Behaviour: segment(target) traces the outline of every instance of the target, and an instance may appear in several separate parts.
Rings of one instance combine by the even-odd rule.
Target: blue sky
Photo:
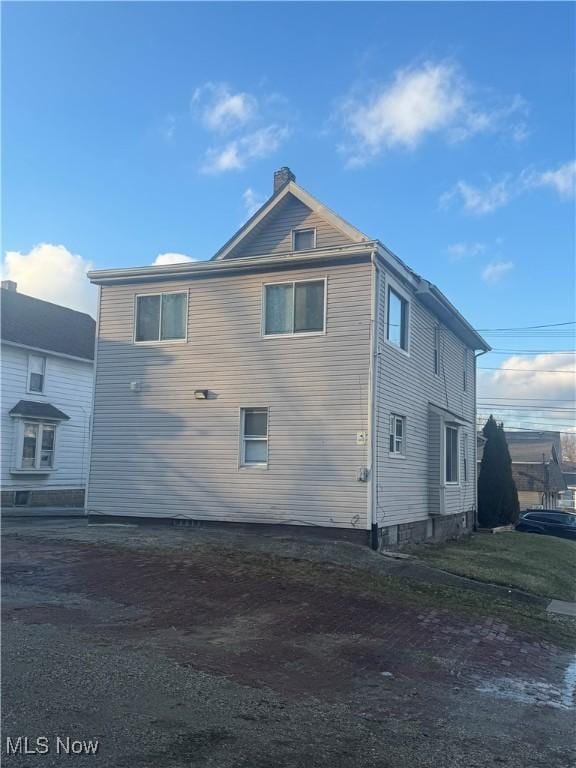
[[[74,305],[92,300],[78,280],[86,263],[99,267],[151,264],[159,254],[176,253],[206,259],[245,221],[249,207],[269,195],[273,170],[289,164],[303,186],[366,233],[383,241],[413,268],[435,282],[477,328],[491,328],[564,322],[574,318],[574,6],[567,3],[7,3],[2,7],[3,125],[3,249],[6,275],[18,277],[23,290]],[[507,349],[573,349],[572,338],[550,336],[508,340]],[[492,355],[483,364],[502,365],[505,358]]]

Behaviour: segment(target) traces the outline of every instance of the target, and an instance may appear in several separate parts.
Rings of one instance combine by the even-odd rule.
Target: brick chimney
[[[281,168],[274,173],[273,188],[273,192],[276,193],[289,183],[290,181],[294,181],[297,179],[290,169],[290,168],[285,166]]]
[[[15,281],[9,280],[2,280],[1,283],[1,288],[5,290],[13,292],[17,292],[17,284]]]

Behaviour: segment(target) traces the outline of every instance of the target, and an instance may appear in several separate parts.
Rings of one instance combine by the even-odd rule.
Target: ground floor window
[[[20,469],[49,469],[54,467],[55,432],[56,428],[54,424],[50,424],[39,422],[23,422],[22,425],[23,434],[22,439],[22,448],[20,460]]]
[[[445,482],[448,484],[457,484],[459,481],[459,457],[458,446],[459,442],[458,435],[458,428],[450,425],[445,425]]]
[[[406,431],[405,424],[405,417],[400,415],[392,414],[390,420],[389,450],[391,455],[404,456],[405,454],[405,435]]]
[[[241,408],[241,431],[240,466],[266,466],[268,462],[268,408]]]

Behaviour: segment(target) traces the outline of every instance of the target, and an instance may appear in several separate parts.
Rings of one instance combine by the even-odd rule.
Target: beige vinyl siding
[[[418,521],[440,512],[454,514],[467,511],[475,506],[474,427],[475,410],[474,397],[475,360],[473,351],[469,350],[467,391],[463,392],[463,366],[464,344],[449,330],[441,325],[440,340],[441,350],[440,375],[434,375],[434,330],[439,324],[435,316],[413,296],[410,301],[409,318],[409,355],[386,342],[386,298],[389,277],[382,269],[379,273],[378,336],[376,414],[377,461],[376,466],[376,512],[379,525],[385,526]],[[444,469],[442,448],[443,430],[440,419],[430,415],[430,404],[449,411],[469,423],[459,431],[468,433],[468,482],[463,481],[463,460],[464,441],[460,439],[460,483],[456,486],[443,484]],[[389,453],[389,418],[391,413],[406,416],[406,457],[392,457]],[[392,288],[402,284],[392,281]]]
[[[272,255],[292,251],[292,232],[293,228],[302,229],[316,228],[316,248],[323,248],[336,246],[349,245],[352,240],[289,193],[278,205],[226,258],[234,258],[248,257],[268,254]]]
[[[525,510],[535,506],[542,506],[544,502],[543,499],[543,493],[539,491],[518,491],[518,496],[520,508],[521,510]]]
[[[370,332],[370,264],[348,265],[145,284],[102,286],[88,510],[94,513],[180,517],[207,520],[315,525],[367,529],[367,484],[357,480],[358,468],[367,464],[366,446],[356,446],[356,431],[368,430],[368,391]],[[327,281],[327,334],[264,339],[261,335],[262,283],[326,277]],[[132,342],[135,294],[185,289],[189,291],[188,342],[137,345]],[[239,467],[240,410],[243,406],[269,408],[269,467]],[[209,389],[209,400],[194,400],[194,389]],[[131,391],[130,382],[139,382],[140,391]]]

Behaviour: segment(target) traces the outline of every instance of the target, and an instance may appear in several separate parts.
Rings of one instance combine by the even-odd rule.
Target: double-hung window
[[[405,417],[391,413],[390,422],[389,449],[391,455],[400,456],[405,456],[406,424]]]
[[[459,480],[459,440],[458,427],[450,425],[445,425],[445,484],[458,484]]]
[[[405,351],[408,351],[408,301],[391,287],[388,287],[387,302],[387,338],[388,342]]]
[[[28,377],[27,388],[28,392],[40,394],[44,392],[46,364],[46,357],[30,353],[28,363]]]
[[[37,470],[53,468],[54,464],[55,432],[55,425],[37,422],[23,422],[23,433],[21,463],[20,462],[21,469],[26,469]]]
[[[468,436],[465,432],[462,436],[462,448],[463,464],[462,469],[463,481],[466,482],[468,481]]]
[[[176,292],[138,295],[136,298],[135,342],[150,342],[186,340],[186,329],[188,294],[184,292]]]
[[[263,335],[291,335],[311,333],[323,333],[325,329],[325,303],[326,283],[325,279],[317,280],[286,282],[275,284],[265,284],[264,291]]]
[[[240,466],[266,466],[268,462],[268,408],[241,408],[241,431],[240,462]]]

